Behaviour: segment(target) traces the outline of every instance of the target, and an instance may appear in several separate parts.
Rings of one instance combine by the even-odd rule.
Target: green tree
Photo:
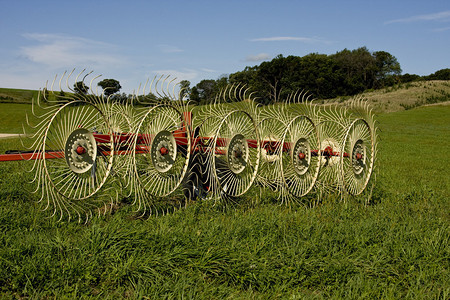
[[[213,102],[215,98],[216,94],[216,81],[211,79],[207,79],[209,80],[203,80],[199,82],[196,86],[199,94],[199,104],[205,104]]]
[[[114,79],[103,79],[102,81],[98,82],[98,86],[102,87],[104,95],[107,96],[113,95],[114,94],[120,91],[121,87],[120,82]]]
[[[345,94],[350,95],[362,92],[366,89],[373,88],[376,78],[375,74],[377,69],[375,59],[369,50],[365,47],[361,47],[352,51],[345,49],[333,55],[332,58],[336,60],[338,66],[344,74],[344,88]]]
[[[216,92],[220,92],[222,90],[226,88],[226,87],[229,83],[229,75],[225,74],[222,74],[216,81],[216,87],[215,85]]]
[[[395,79],[400,75],[402,71],[400,65],[395,57],[389,53],[384,51],[377,51],[373,53],[376,65],[376,87],[382,87],[387,85],[391,85],[395,83]]]
[[[406,73],[406,74],[399,76],[400,80],[402,83],[406,83],[416,81],[418,81],[422,79],[421,75],[420,77],[419,75]]]
[[[290,94],[294,93],[300,90],[305,90],[311,93],[314,97],[327,98],[335,97],[340,91],[340,87],[343,81],[343,76],[336,63],[329,55],[313,53],[300,58],[294,56],[286,58],[288,59],[287,65],[288,67],[287,77],[282,82],[284,91],[282,94],[284,99],[288,98]]]
[[[83,81],[79,81],[74,84],[74,90],[76,94],[85,95],[88,93],[89,87],[85,85]]]
[[[263,102],[276,102],[280,97],[281,92],[283,89],[282,80],[285,79],[286,74],[288,71],[288,67],[286,63],[286,59],[280,54],[273,59],[269,62],[262,62],[258,68],[256,76],[258,82],[256,88],[262,93],[261,95],[263,99],[267,100]]]
[[[181,99],[188,98],[191,92],[190,83],[191,82],[187,80],[183,80],[179,82],[180,88],[180,95]]]
[[[196,104],[200,104],[200,95],[197,87],[195,85],[193,88],[192,86],[189,96],[190,101],[191,101]]]
[[[368,89],[377,88],[383,85],[392,85],[400,79],[401,68],[396,58],[388,52],[383,51],[371,52],[366,46],[351,50],[345,49],[332,55],[313,53],[301,57],[297,56],[287,56],[279,55],[270,61],[266,61],[257,66],[247,67],[241,71],[229,75],[229,84],[240,83],[245,84],[255,91],[260,103],[265,104],[287,100],[292,94],[302,90],[309,92],[315,97],[324,98],[332,98],[338,96],[353,95]],[[445,72],[441,72],[438,77],[445,77]],[[215,85],[220,85],[218,80]],[[199,87],[199,91],[204,90]]]
[[[250,67],[247,66],[243,71],[239,71],[231,74],[228,77],[228,79],[230,84],[238,84],[236,83],[244,84],[248,86],[251,86],[255,84],[256,78],[256,73],[258,69],[258,66]]]
[[[428,80],[450,80],[450,69],[448,68],[444,69],[442,69],[435,72],[436,73],[430,74],[431,75],[424,77]]]
[[[248,88],[252,89],[255,93],[256,91],[256,95],[261,101],[261,94],[259,90],[258,89],[258,82],[256,78],[256,75],[258,66],[250,67],[247,66],[243,71],[236,72],[229,75],[228,78],[228,83],[231,84],[240,84],[244,85]]]

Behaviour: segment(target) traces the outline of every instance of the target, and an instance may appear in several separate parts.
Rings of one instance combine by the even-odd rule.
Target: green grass
[[[34,130],[27,126],[26,119],[27,113],[30,121],[35,121],[31,111],[31,104],[7,103],[0,103],[0,133],[23,133],[23,129],[22,125],[24,125],[27,132],[31,132]],[[37,107],[36,110],[37,113],[41,113],[43,111]]]
[[[380,158],[378,162],[380,182],[386,183],[388,189],[394,193],[398,193],[418,188],[431,190],[435,193],[440,194],[450,200],[450,179],[448,175],[448,159],[447,150],[450,146],[450,106],[441,106],[420,107],[406,112],[399,112],[380,115],[378,119],[381,139],[379,145]]]
[[[36,99],[38,94],[38,90],[13,89],[5,88],[0,88],[0,102],[11,103],[17,103],[30,104],[32,99],[34,98]]]
[[[328,201],[314,208],[298,207],[292,210],[278,205],[268,192],[257,205],[250,196],[242,199],[240,203],[226,207],[201,201],[168,215],[139,219],[126,203],[113,214],[94,219],[86,225],[56,221],[41,210],[36,197],[25,190],[31,175],[23,172],[30,162],[9,162],[0,164],[0,268],[0,298],[137,298],[280,299],[448,299],[450,294],[450,249],[449,245],[450,219],[449,182],[446,152],[449,147],[450,106],[435,106],[379,115],[380,138],[377,177],[371,205],[364,205],[363,199],[348,198],[346,202]],[[0,140],[0,151],[20,147],[16,139]]]

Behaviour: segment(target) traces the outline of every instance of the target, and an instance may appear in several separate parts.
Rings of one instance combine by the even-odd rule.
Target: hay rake
[[[211,105],[197,106],[182,98],[174,79],[159,77],[148,83],[125,103],[118,103],[98,92],[81,94],[71,89],[69,83],[74,71],[59,78],[59,91],[64,80],[71,93],[53,92],[57,76],[49,89],[45,88],[33,102],[32,112],[38,121],[33,128],[35,133],[30,137],[29,151],[18,151],[0,155],[0,161],[32,160],[33,181],[44,209],[49,209],[59,217],[76,215],[79,221],[88,219],[95,213],[105,213],[114,206],[120,194],[133,200],[136,210],[146,214],[163,212],[197,198],[236,199],[245,194],[253,186],[270,189],[278,193],[280,202],[289,205],[312,193],[337,192],[343,195],[361,195],[366,189],[373,174],[376,151],[376,129],[373,114],[365,101],[358,97],[345,106],[316,105],[305,92],[299,92],[275,104],[263,107],[256,104],[254,95],[243,85],[230,85],[219,94]],[[83,71],[74,78],[84,83],[90,74]],[[88,89],[93,92],[93,83],[99,76],[91,78]],[[158,100],[148,97],[152,93]],[[42,113],[36,113],[38,106]]]

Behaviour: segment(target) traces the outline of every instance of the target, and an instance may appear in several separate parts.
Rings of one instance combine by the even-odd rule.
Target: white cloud
[[[155,70],[154,73],[155,73],[159,76],[169,76],[173,79],[177,79],[176,81],[186,80],[190,81],[194,79],[199,75],[197,71],[193,70],[186,70],[182,71],[170,69],[164,69],[160,70]]]
[[[218,71],[215,70],[206,68],[201,68],[200,70],[204,72],[210,73],[214,73]]]
[[[450,27],[445,27],[441,28],[437,28],[432,31],[436,32],[443,32],[449,30],[450,30]]]
[[[245,61],[252,62],[258,62],[270,59],[270,58],[269,54],[265,53],[259,53],[261,54],[252,55],[248,55],[245,60]]]
[[[54,34],[31,33],[22,35],[30,40],[38,42],[38,45],[26,46],[20,47],[20,54],[30,61],[36,63],[43,64],[55,69],[60,68],[70,68],[74,66],[85,66],[91,68],[100,68],[108,66],[116,66],[125,64],[125,59],[116,54],[112,53],[115,47],[113,45],[84,38],[80,37]]]
[[[157,46],[160,50],[161,52],[166,53],[177,53],[185,51],[175,46],[165,44],[161,44]]]
[[[402,23],[408,23],[422,21],[450,21],[450,11],[443,11],[437,13],[421,15],[413,16],[406,18],[397,19],[388,21],[383,24]]]
[[[321,40],[315,38],[301,37],[280,36],[274,36],[276,37],[268,37],[251,39],[250,41],[253,42],[265,42],[284,41],[297,41],[310,43],[313,42],[320,42]]]

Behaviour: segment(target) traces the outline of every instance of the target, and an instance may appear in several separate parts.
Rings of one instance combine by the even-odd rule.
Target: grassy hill
[[[31,103],[31,102],[33,98],[37,98],[38,92],[39,91],[34,90],[18,89],[0,88],[0,103],[14,103],[27,104]]]
[[[390,112],[406,110],[416,107],[438,103],[446,102],[450,101],[450,81],[436,80],[431,81],[421,81],[395,85],[395,86],[373,91],[367,91],[361,94],[365,98],[367,98],[377,112]],[[326,100],[326,102],[344,102],[351,97],[341,97],[336,99]]]
[[[390,112],[406,110],[412,108],[430,104],[446,102],[450,101],[450,80],[445,81],[439,80],[421,81],[401,84],[379,90],[363,92],[362,96],[368,99],[372,104],[376,112]],[[0,103],[31,103],[32,99],[37,97],[38,91],[32,90],[10,89],[0,88]],[[337,102],[344,102],[352,97],[345,96],[333,99],[322,100],[324,103]]]

